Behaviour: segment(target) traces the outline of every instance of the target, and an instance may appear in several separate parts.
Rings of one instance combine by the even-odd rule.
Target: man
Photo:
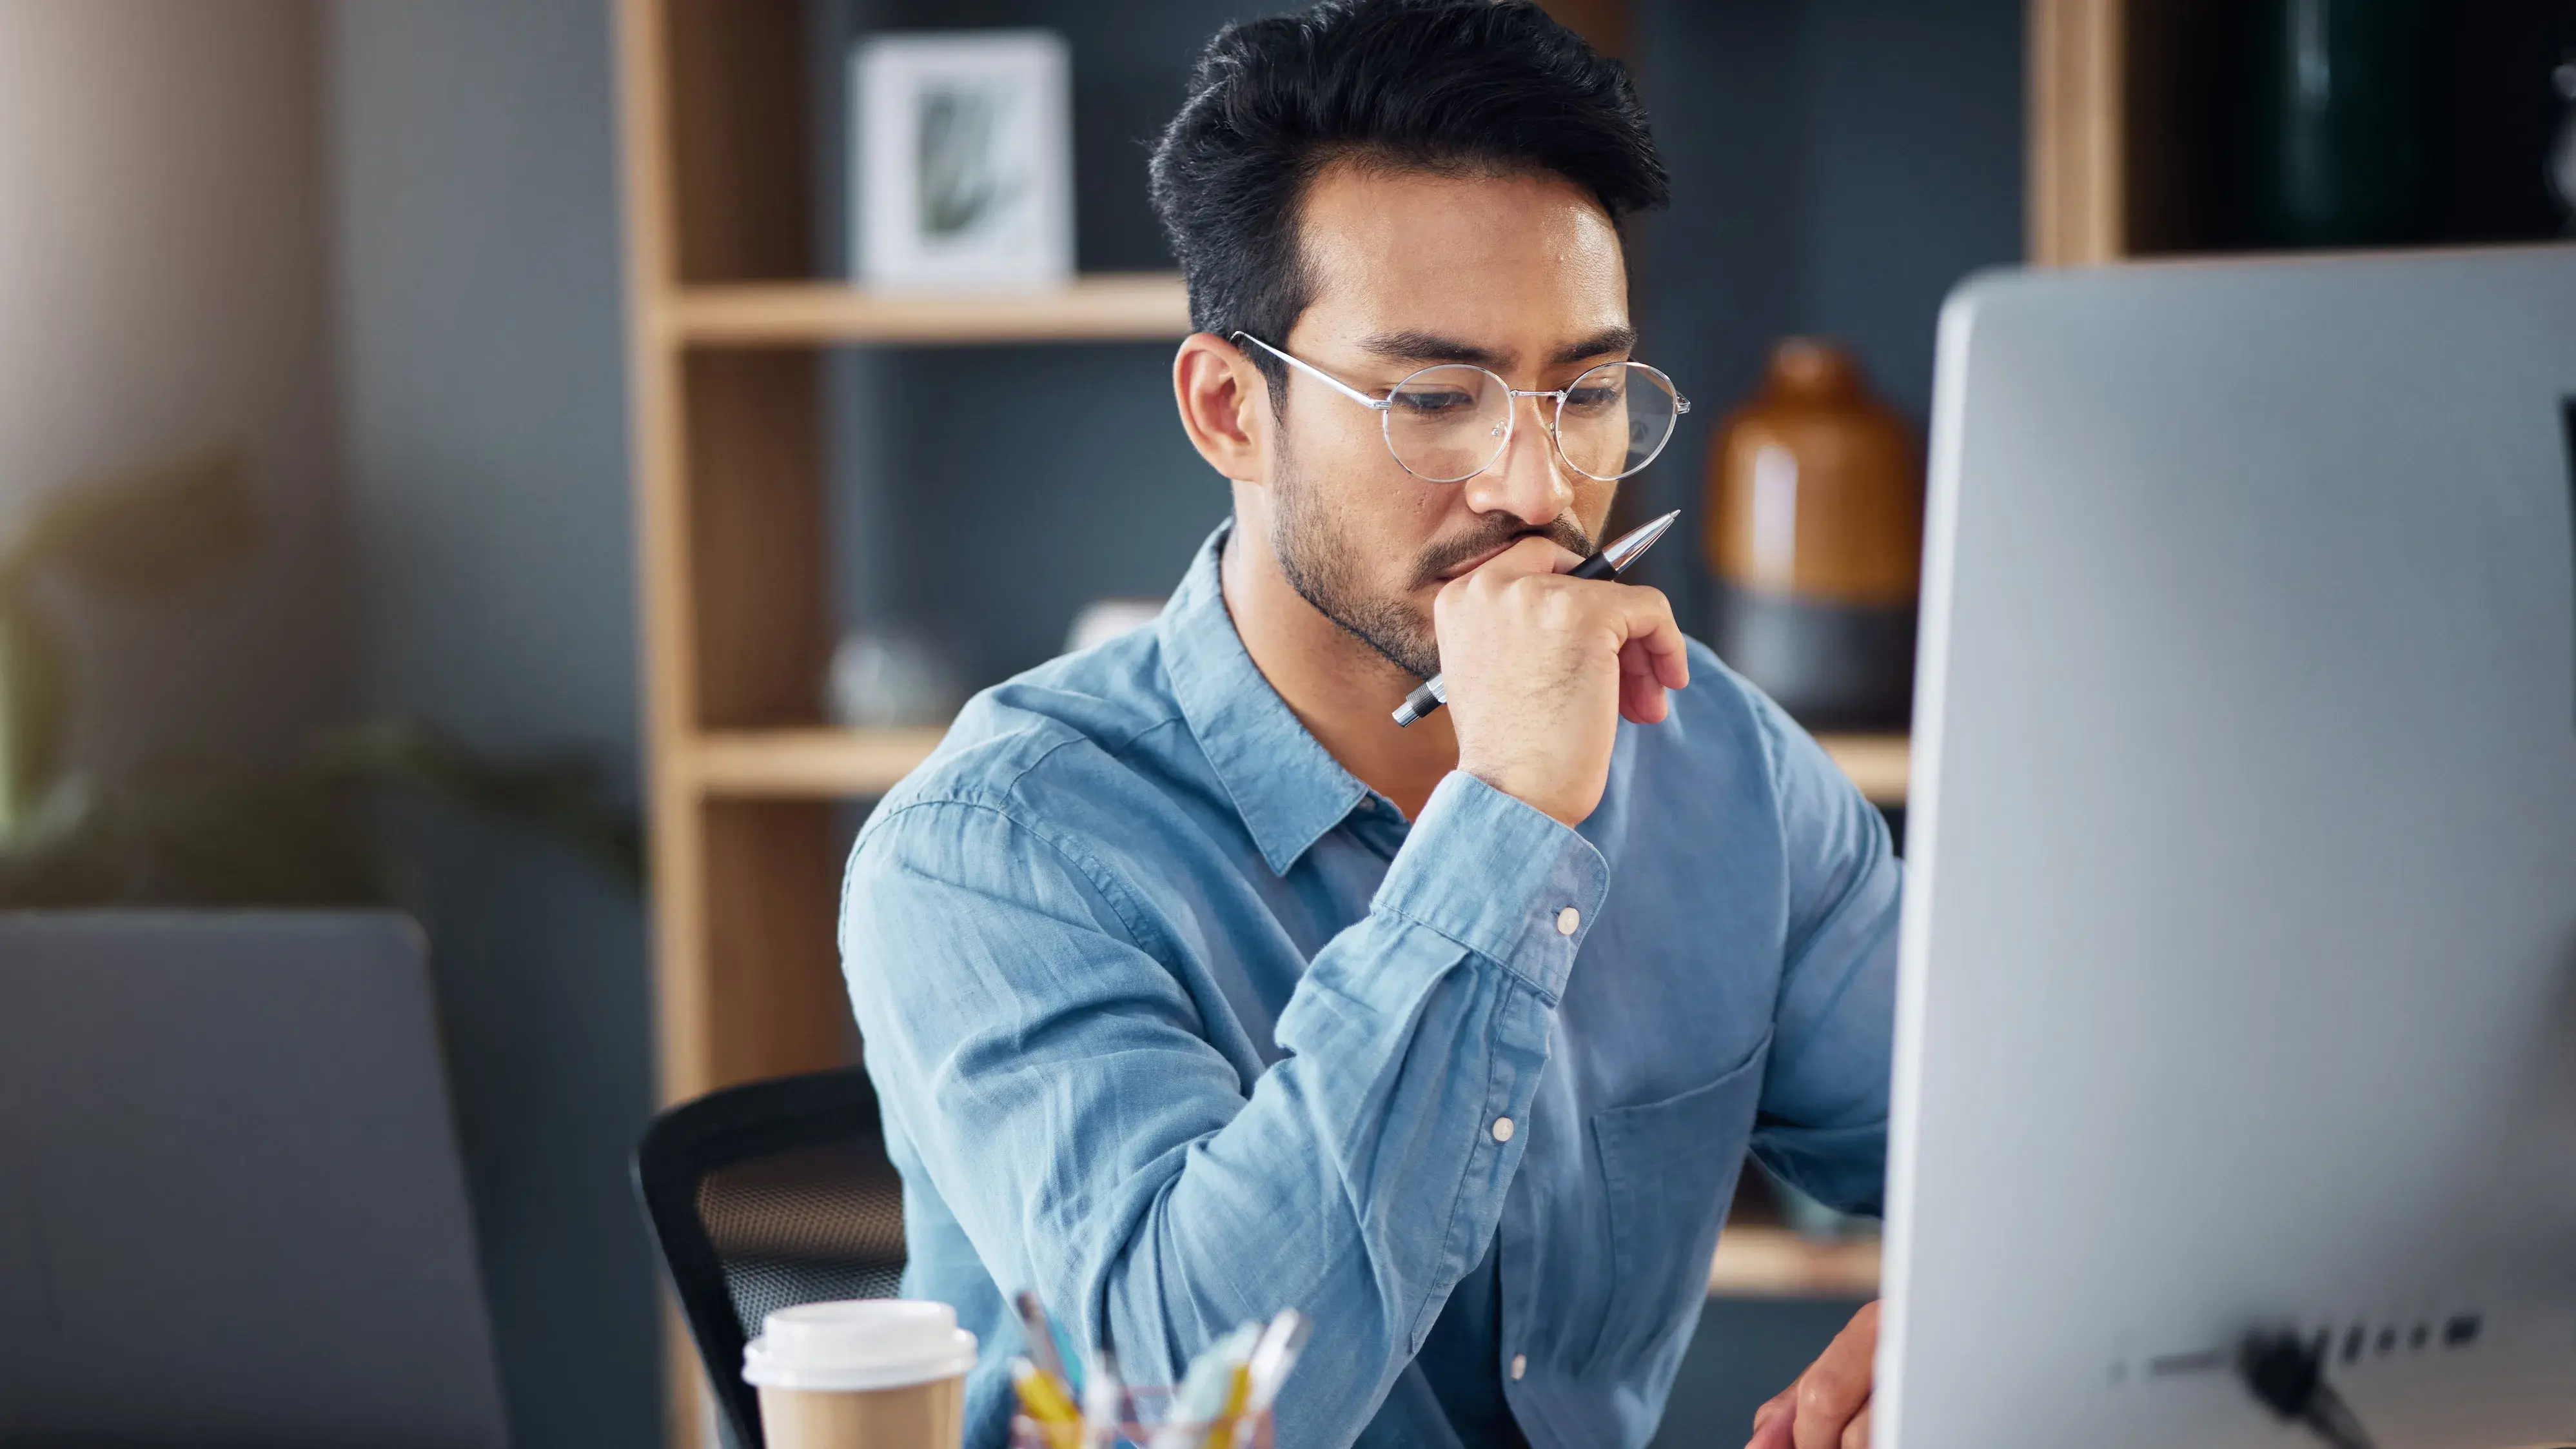
[[[932,759],[881,804],[853,851],[841,924],[846,971],[907,1201],[908,1294],[952,1302],[984,1348],[969,1390],[970,1443],[1001,1442],[1019,1333],[1006,1297],[1031,1287],[1081,1341],[1111,1344],[1130,1382],[1166,1382],[1227,1329],[1293,1305],[1314,1317],[1314,1336],[1278,1408],[1282,1445],[1639,1445],[1651,1435],[1704,1295],[1704,1271],[1746,1151],[1831,1204],[1875,1212],[1882,1182],[1898,872],[1882,823],[1805,734],[1679,630],[1657,592],[1561,575],[1600,542],[1619,479],[1660,450],[1679,402],[1632,359],[1621,218],[1664,201],[1666,178],[1626,76],[1528,4],[1475,0],[1344,0],[1219,33],[1153,159],[1154,195],[1188,283],[1195,326],[1173,368],[1181,423],[1234,502],[1155,625],[979,696]],[[1867,1311],[1756,1430],[1775,1449],[1861,1442],[1875,1317]],[[1445,674],[1448,708],[1401,730],[1389,710],[1429,674]]]

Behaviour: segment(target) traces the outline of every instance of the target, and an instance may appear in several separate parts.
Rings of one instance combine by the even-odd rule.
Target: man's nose
[[[1532,527],[1544,527],[1563,515],[1573,503],[1573,489],[1546,428],[1548,397],[1537,396],[1514,398],[1515,415],[1509,443],[1501,458],[1465,483],[1467,504],[1478,513],[1509,513]]]

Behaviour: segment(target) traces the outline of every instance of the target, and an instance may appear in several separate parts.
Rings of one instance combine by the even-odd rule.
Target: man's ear
[[[1176,355],[1173,374],[1176,400],[1183,427],[1200,455],[1221,475],[1232,481],[1258,484],[1266,479],[1267,432],[1270,422],[1266,379],[1234,344],[1203,331],[1185,339]]]

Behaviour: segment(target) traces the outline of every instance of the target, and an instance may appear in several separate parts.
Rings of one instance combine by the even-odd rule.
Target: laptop
[[[497,1449],[507,1443],[503,1406],[442,1072],[422,934],[408,918],[389,913],[31,913],[0,917],[0,1445],[261,1446],[265,1449]]]

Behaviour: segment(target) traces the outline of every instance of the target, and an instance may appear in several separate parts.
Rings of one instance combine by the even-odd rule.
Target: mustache
[[[1544,537],[1580,556],[1588,557],[1595,551],[1593,540],[1570,515],[1561,515],[1543,527],[1534,528],[1515,520],[1499,520],[1433,546],[1425,554],[1418,568],[1417,587],[1437,583],[1441,574],[1461,563],[1529,537]]]

